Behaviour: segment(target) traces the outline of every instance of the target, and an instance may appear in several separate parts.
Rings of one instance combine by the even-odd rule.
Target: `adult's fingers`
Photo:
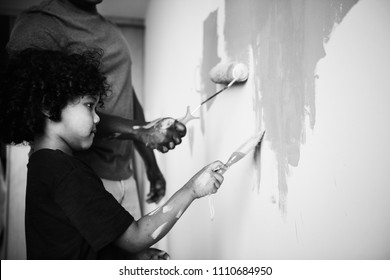
[[[172,138],[175,144],[177,145],[181,143],[182,141],[180,137],[174,136]]]
[[[179,134],[182,137],[184,137],[186,134],[187,129],[185,125],[182,123],[176,120],[174,124],[175,129]]]

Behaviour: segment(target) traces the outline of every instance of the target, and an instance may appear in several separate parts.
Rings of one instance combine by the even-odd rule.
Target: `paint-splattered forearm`
[[[215,161],[200,170],[162,206],[144,216],[136,222],[135,220],[117,242],[119,246],[132,252],[136,252],[142,250],[151,246],[164,237],[175,224],[192,202],[196,199],[215,193],[219,188],[223,181],[223,177],[218,171],[227,167],[221,161]]]
[[[177,191],[165,204],[146,215],[137,221],[134,221],[123,235],[116,242],[118,246],[130,252],[138,252],[150,247],[164,237],[180,218],[185,211],[195,198],[194,194],[190,187],[186,186]]]
[[[150,226],[148,233],[153,242],[156,242],[166,235],[173,226],[182,215],[191,203],[193,199],[181,201],[180,195],[177,197],[173,196],[167,203],[151,212],[143,218],[147,224],[152,225],[154,224],[154,226]]]

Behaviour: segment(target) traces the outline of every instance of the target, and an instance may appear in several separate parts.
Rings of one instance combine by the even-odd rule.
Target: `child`
[[[103,105],[103,99],[109,90],[107,82],[99,69],[101,55],[96,51],[87,51],[76,53],[35,49],[28,49],[21,52],[13,54],[2,77],[0,97],[0,114],[1,140],[9,144],[30,143],[32,150],[28,165],[25,218],[27,255],[27,259],[99,259],[107,247],[114,246],[131,253],[143,252],[166,235],[190,204],[196,199],[217,191],[223,181],[223,177],[216,170],[226,168],[221,162],[217,161],[210,164],[198,172],[161,207],[136,221],[104,188],[100,179],[89,166],[73,156],[73,152],[87,149],[91,146],[99,119],[95,107]]]

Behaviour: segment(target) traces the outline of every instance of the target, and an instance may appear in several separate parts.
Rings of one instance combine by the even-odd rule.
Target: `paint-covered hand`
[[[210,194],[216,193],[218,190],[224,179],[220,171],[226,169],[226,167],[221,161],[216,161],[208,165],[203,168],[191,178],[187,184],[192,189],[195,198],[200,198]]]
[[[186,129],[185,125],[178,121],[172,118],[161,118],[150,122],[143,126],[136,127],[134,128],[140,131],[140,140],[148,147],[152,149],[156,149],[161,152],[165,153],[175,148],[175,146],[182,142],[181,138],[183,138],[186,134]]]
[[[165,196],[166,190],[166,182],[163,175],[159,170],[155,171],[149,171],[148,169],[147,176],[150,183],[150,190],[147,196],[146,202],[149,203],[157,203]]]
[[[169,260],[170,258],[169,254],[167,252],[154,248],[149,248],[147,249],[142,251],[136,254],[135,257],[136,260]]]

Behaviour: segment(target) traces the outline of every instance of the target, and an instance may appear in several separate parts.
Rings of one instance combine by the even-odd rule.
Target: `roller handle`
[[[193,113],[197,111],[199,107],[191,113],[190,106],[187,106],[186,113],[186,115],[182,118],[178,119],[178,121],[179,121],[185,125],[186,124],[190,121],[194,119],[199,119],[199,117],[197,117],[193,116]]]
[[[193,116],[194,113],[199,110],[201,106],[207,102],[212,99],[225,90],[231,87],[237,80],[235,79],[233,79],[230,83],[221,89],[211,96],[205,100],[201,102],[201,103],[196,109],[191,112],[190,108],[188,105],[187,108],[186,115],[182,118],[177,120],[179,121],[185,125],[185,124],[194,119],[199,119],[199,117],[197,117]]]

